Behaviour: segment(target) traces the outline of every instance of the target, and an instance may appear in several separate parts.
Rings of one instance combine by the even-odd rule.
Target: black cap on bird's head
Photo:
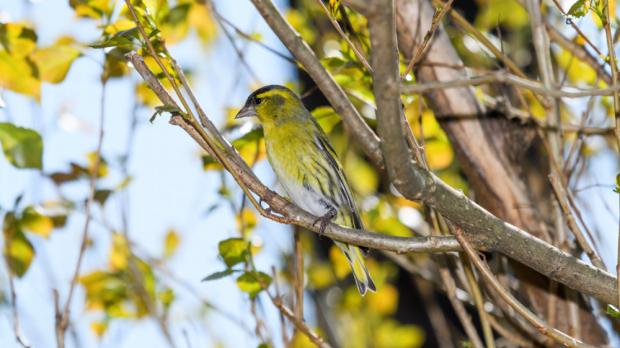
[[[256,116],[262,120],[264,115],[276,115],[278,108],[283,106],[288,102],[296,105],[300,100],[296,94],[288,88],[280,85],[269,85],[260,88],[251,93],[248,97],[242,109],[237,114],[234,119]],[[290,102],[295,101],[295,103]]]

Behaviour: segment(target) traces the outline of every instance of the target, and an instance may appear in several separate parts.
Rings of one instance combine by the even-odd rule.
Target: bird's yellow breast
[[[285,178],[289,180],[293,179],[301,184],[303,177],[304,168],[307,168],[312,160],[308,153],[313,153],[315,146],[313,145],[314,131],[311,127],[306,127],[302,122],[287,122],[280,124],[265,128],[265,141],[267,149],[268,158],[272,166],[278,177],[285,176],[290,176],[293,178]]]

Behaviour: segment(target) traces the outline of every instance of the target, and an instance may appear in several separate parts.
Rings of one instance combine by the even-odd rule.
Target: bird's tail
[[[365,295],[367,290],[374,292],[376,291],[376,287],[366,267],[364,260],[364,255],[362,251],[359,247],[338,242],[335,242],[338,247],[343,251],[350,265],[356,284],[361,295]]]

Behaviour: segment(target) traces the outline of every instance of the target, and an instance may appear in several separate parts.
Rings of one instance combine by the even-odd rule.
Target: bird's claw
[[[316,224],[320,222],[318,234],[322,237],[328,225],[336,216],[336,210],[334,209],[330,209],[327,213],[322,216],[317,218],[313,223],[312,226],[316,226]]]

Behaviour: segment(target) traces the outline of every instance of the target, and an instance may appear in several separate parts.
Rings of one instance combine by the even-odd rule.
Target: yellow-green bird
[[[320,231],[323,232],[330,221],[343,226],[362,229],[362,223],[342,168],[326,135],[298,96],[288,88],[277,85],[269,85],[254,91],[248,98],[236,118],[256,116],[262,125],[268,159],[280,183],[291,200],[301,208],[319,217],[315,223],[320,222]],[[359,291],[363,296],[368,290],[376,291],[375,285],[364,263],[364,257],[368,250],[336,241],[335,243],[345,255],[351,267]]]

